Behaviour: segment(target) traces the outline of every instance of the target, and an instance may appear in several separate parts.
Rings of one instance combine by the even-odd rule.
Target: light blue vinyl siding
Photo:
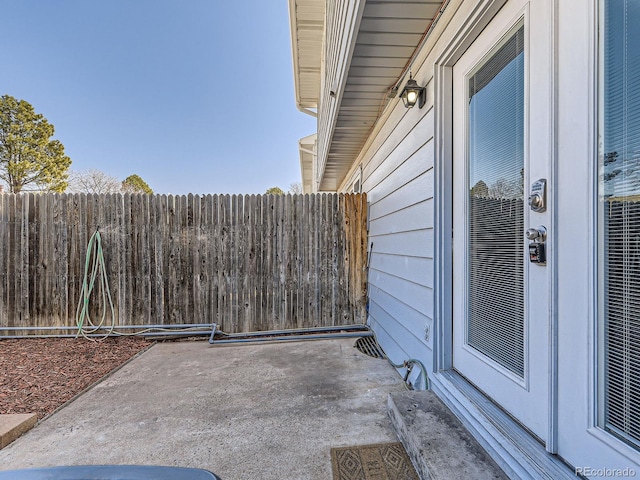
[[[394,363],[400,363],[409,358],[416,358],[424,364],[428,371],[432,371],[432,353],[434,296],[433,292],[434,278],[433,265],[434,239],[433,110],[427,109],[407,111],[402,107],[390,117],[380,134],[387,137],[378,139],[379,146],[363,164],[363,189],[367,192],[369,204],[369,243],[373,244],[369,269],[369,322],[385,352]],[[419,369],[415,369],[410,378],[419,388],[423,388],[423,379],[417,380]],[[425,340],[425,326],[429,332],[429,340]]]
[[[433,289],[408,281],[402,278],[393,276],[383,272],[372,270],[370,272],[370,288],[379,288],[399,301],[410,307],[415,309],[420,312],[425,312],[432,311],[433,307]]]
[[[433,259],[418,256],[412,257],[406,255],[378,253],[371,260],[370,270],[375,270],[381,272],[385,272],[395,277],[401,278],[416,284],[431,288],[433,288]]]
[[[397,319],[397,326],[405,330],[407,334],[415,333],[413,335],[423,347],[428,343],[423,340],[423,335],[418,335],[422,338],[415,337],[418,332],[423,332],[424,324],[431,319],[418,310],[410,306],[403,302],[399,302],[398,299],[387,293],[380,288],[375,297],[371,299],[370,309],[373,313],[371,316],[381,321],[386,315]]]
[[[422,230],[403,231],[392,234],[377,235],[373,236],[370,231],[369,244],[373,243],[372,253],[372,257],[379,253],[393,254],[411,257],[425,257],[425,249],[433,250],[434,239],[433,234],[433,229],[420,229]]]

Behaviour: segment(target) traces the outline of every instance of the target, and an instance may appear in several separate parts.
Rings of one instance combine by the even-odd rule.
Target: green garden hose
[[[109,287],[101,236],[98,228],[91,237],[88,244],[85,260],[84,271],[81,293],[76,312],[76,324],[78,328],[76,338],[81,335],[85,338],[92,338],[87,335],[97,332],[104,326],[109,310],[111,315],[111,322],[105,333],[104,337],[98,337],[102,339],[107,337],[114,332],[115,324],[115,311]],[[98,294],[101,301],[102,308],[100,321],[97,325],[92,321],[89,312],[90,298],[97,281],[98,283]]]

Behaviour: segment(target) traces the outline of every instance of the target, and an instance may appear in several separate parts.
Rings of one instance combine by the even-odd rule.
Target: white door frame
[[[434,370],[452,370],[453,318],[452,299],[452,213],[453,201],[451,188],[453,180],[453,67],[462,55],[506,2],[502,0],[487,0],[479,2],[434,65],[435,151],[435,179],[434,192],[436,218],[435,227],[435,282],[434,289],[436,314],[434,352]],[[553,453],[557,452],[557,383],[558,379],[557,362],[557,324],[555,280],[557,276],[555,251],[547,249],[547,267],[549,271],[549,340],[548,417],[545,443],[547,451]],[[551,87],[550,103],[549,148],[548,157],[550,162],[548,198],[551,206],[548,229],[550,233],[548,244],[554,244],[556,223],[554,189],[556,162],[556,127],[557,109],[555,104],[556,54],[556,43],[557,31],[553,28],[549,54],[553,65],[548,74]],[[550,11],[549,25],[555,25],[556,1]]]

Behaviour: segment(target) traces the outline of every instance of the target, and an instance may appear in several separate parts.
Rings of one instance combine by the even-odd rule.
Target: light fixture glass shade
[[[406,108],[413,108],[417,102],[419,104],[419,108],[422,108],[426,100],[426,92],[425,87],[420,87],[415,80],[410,77],[400,95]]]

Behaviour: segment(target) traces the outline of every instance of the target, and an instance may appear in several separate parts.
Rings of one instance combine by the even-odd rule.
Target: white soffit
[[[299,109],[316,109],[319,102],[319,98],[321,79],[321,67],[325,17],[325,10],[326,0],[289,0],[289,11],[292,41],[293,64],[296,102]]]
[[[313,134],[299,139],[299,149],[301,173],[303,193],[314,193],[313,186],[313,166],[316,147],[317,134]]]
[[[330,143],[320,186],[320,190],[333,191],[337,190],[362,148],[385,103],[389,89],[397,82],[411,57],[434,19],[438,15],[443,4],[442,0],[433,1],[415,0],[367,0],[365,5],[338,112]]]

